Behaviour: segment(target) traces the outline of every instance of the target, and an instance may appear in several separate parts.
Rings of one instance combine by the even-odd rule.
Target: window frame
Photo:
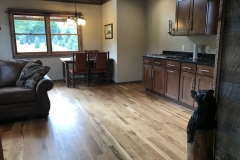
[[[54,16],[65,17],[74,16],[76,12],[62,11],[56,11],[44,10],[26,9],[12,8],[8,8],[7,13],[8,11],[10,30],[11,41],[12,47],[12,51],[13,57],[14,59],[21,58],[31,58],[52,57],[64,57],[72,55],[72,51],[52,51],[52,42],[51,38],[52,34],[51,35],[50,19],[51,15],[53,18]],[[45,27],[46,43],[46,47],[47,51],[45,52],[17,52],[17,46],[16,35],[14,25],[14,15],[19,15],[40,16],[44,16]],[[82,27],[76,24],[77,28],[78,46],[78,51],[76,52],[81,52],[82,50]],[[77,15],[82,15],[81,12],[77,12]]]

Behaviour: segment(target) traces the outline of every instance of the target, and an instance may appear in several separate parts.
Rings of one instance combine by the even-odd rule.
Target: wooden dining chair
[[[72,82],[73,86],[74,89],[75,85],[75,80],[78,79],[85,79],[85,84],[87,80],[87,84],[89,87],[89,72],[88,67],[89,69],[88,65],[89,59],[88,53],[79,53],[73,52],[72,61],[73,66],[72,69],[69,70],[69,77],[70,85]],[[83,78],[79,78],[80,75],[81,77],[81,75],[85,76]],[[76,77],[77,76],[79,77]]]
[[[93,81],[94,86],[95,85],[96,79],[106,79],[107,85],[108,83],[108,81],[109,77],[108,79],[109,74],[108,69],[109,56],[109,52],[95,52],[94,55],[94,65],[92,69],[91,68],[91,73]]]
[[[86,53],[88,53],[90,59],[93,58],[94,53],[99,51],[97,50],[85,50]]]

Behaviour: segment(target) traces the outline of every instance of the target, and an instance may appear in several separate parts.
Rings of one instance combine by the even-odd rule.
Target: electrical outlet
[[[208,53],[210,48],[208,47],[210,46],[206,46],[205,51],[207,53]]]
[[[183,44],[182,46],[182,51],[184,51],[185,50],[185,46]]]

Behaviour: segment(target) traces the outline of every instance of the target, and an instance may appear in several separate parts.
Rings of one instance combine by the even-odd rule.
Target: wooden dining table
[[[71,63],[72,65],[72,57],[68,58],[60,58],[61,62],[62,60],[63,77],[64,83],[67,83],[68,88],[70,86],[69,77],[69,67]],[[109,66],[109,76],[110,80],[112,79],[113,67],[113,59],[109,59],[108,68]],[[93,58],[90,58],[88,62],[88,63],[93,64],[94,60]]]

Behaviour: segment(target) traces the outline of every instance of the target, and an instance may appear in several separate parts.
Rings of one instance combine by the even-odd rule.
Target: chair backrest
[[[94,68],[97,70],[107,70],[108,68],[109,52],[95,52],[94,55],[94,63],[95,61],[94,66],[95,64]]]
[[[86,71],[88,68],[88,53],[84,53],[74,52],[73,55],[73,71],[75,72],[82,71]]]
[[[98,52],[98,50],[85,50],[86,54],[87,52],[89,56],[91,58],[93,58],[95,52]]]

